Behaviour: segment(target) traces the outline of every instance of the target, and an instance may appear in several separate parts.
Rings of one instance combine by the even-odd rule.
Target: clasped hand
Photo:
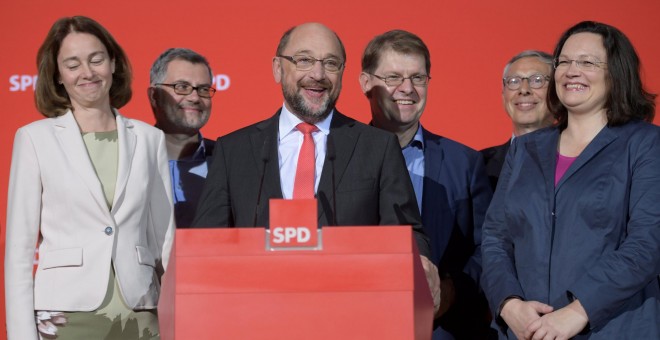
[[[525,301],[515,298],[505,302],[500,314],[517,338],[528,340],[561,340],[568,339],[578,334],[588,324],[588,317],[581,305],[577,300],[563,308],[553,311],[553,307],[537,301]]]

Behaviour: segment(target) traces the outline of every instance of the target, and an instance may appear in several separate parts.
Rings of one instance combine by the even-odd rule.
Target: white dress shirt
[[[302,121],[292,113],[283,105],[279,119],[278,142],[278,156],[282,194],[284,199],[291,199],[293,195],[293,191],[299,153],[301,148],[304,136],[296,127]],[[318,186],[326,154],[326,142],[334,110],[333,109],[326,119],[316,124],[318,131],[312,133],[315,145],[315,194]]]

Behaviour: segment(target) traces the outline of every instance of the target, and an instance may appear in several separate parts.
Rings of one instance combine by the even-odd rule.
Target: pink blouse
[[[570,157],[564,156],[558,153],[557,154],[557,162],[555,176],[555,186],[556,186],[572,163],[578,158],[576,157]]]

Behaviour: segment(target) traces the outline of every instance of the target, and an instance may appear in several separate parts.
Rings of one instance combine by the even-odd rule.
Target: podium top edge
[[[177,257],[202,256],[255,255],[282,254],[282,251],[274,252],[266,251],[266,229],[261,227],[251,227],[249,228],[201,228],[177,229],[175,240]],[[410,226],[335,226],[322,228],[323,250],[316,250],[290,251],[294,253],[306,252],[327,254],[408,253],[414,252],[412,245],[413,239],[412,230]]]

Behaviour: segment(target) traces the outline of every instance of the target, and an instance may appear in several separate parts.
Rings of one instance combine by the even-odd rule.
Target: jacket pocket
[[[155,267],[155,259],[151,252],[150,252],[148,248],[140,246],[136,246],[137,258],[139,263],[145,265],[152,266],[150,267]]]
[[[42,269],[46,269],[58,267],[71,267],[82,266],[83,260],[83,248],[68,248],[66,249],[58,249],[49,251],[42,253],[40,251],[39,267]]]

